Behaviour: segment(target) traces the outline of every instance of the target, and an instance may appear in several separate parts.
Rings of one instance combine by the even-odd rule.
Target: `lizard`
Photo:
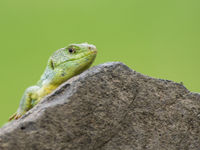
[[[95,59],[96,58],[97,50],[95,46],[87,43],[83,43],[79,44],[71,44],[54,52],[50,57],[47,64],[46,68],[36,85],[28,87],[25,91],[22,97],[20,102],[19,107],[15,113],[9,118],[9,122],[10,121],[15,119],[16,120],[21,117],[28,111],[36,105],[42,98],[51,93],[59,86],[66,81],[71,78],[81,73],[85,70],[89,68]]]

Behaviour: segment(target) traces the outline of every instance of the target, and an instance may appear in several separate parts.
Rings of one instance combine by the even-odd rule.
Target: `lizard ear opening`
[[[54,64],[51,58],[50,62],[50,66],[53,70],[54,68]]]

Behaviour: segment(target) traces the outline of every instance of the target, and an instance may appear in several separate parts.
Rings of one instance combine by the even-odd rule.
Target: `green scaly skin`
[[[49,94],[54,90],[61,84],[74,76],[79,74],[90,67],[90,66],[93,62],[95,58],[97,53],[97,49],[94,45],[90,45],[86,43],[81,43],[83,44],[71,44],[68,46],[64,48],[62,48],[53,53],[53,55],[49,58],[47,66],[43,74],[37,84],[26,89],[26,90],[21,100],[20,105],[16,113],[15,113],[8,119],[10,120],[17,119],[19,118],[38,103],[42,98],[48,94]]]

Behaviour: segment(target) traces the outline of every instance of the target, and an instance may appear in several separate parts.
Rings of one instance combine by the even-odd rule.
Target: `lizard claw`
[[[20,118],[22,115],[17,113],[17,112],[13,114],[9,119],[9,121],[13,120],[14,118],[16,120]]]
[[[19,114],[15,116],[14,119],[16,120],[22,117],[23,116]]]

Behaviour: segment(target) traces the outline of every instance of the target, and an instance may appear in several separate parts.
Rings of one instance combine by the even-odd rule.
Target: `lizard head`
[[[95,46],[90,44],[84,43],[80,44],[71,44],[68,46],[64,48],[62,48],[53,53],[48,62],[48,68],[52,70],[55,74],[55,79],[54,77],[55,82],[61,81],[62,80],[66,80],[78,74],[79,74],[90,67],[96,56],[97,52],[97,50]]]

